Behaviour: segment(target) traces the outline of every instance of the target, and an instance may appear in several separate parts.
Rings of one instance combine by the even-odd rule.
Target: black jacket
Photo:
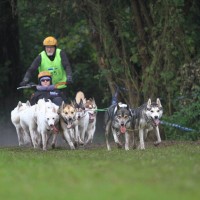
[[[26,82],[30,81],[30,80],[32,76],[36,71],[39,67],[41,63],[41,55],[39,54],[34,60],[30,67],[28,68],[26,73],[23,79],[23,81],[28,81]],[[62,64],[65,70],[67,75],[67,79],[70,80],[72,80],[72,73],[70,64],[68,58],[66,54],[63,50],[61,50],[60,55]]]
[[[30,101],[31,105],[33,105],[37,103],[39,99],[43,99],[44,98],[45,100],[50,99],[51,101],[59,106],[60,102],[64,101],[65,103],[67,98],[63,95],[62,91],[59,90],[54,88],[55,89],[50,88],[46,89],[44,87],[40,86],[39,87],[38,85],[37,90],[31,97]]]

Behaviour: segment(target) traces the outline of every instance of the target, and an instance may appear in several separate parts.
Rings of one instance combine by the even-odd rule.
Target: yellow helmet
[[[38,79],[42,78],[43,77],[50,77],[51,79],[51,73],[48,71],[43,71],[38,74]]]
[[[45,38],[43,42],[43,45],[46,46],[57,46],[57,41],[54,37],[50,36],[49,36]]]

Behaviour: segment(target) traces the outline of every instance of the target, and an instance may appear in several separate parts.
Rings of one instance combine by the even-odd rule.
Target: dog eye
[[[53,120],[55,119],[53,118],[52,118]]]
[[[71,112],[71,114],[74,114],[74,112]]]
[[[124,118],[128,118],[127,114],[126,116],[125,114]]]
[[[118,118],[121,118],[121,115],[118,115]]]
[[[66,116],[68,113],[69,112],[65,112]]]

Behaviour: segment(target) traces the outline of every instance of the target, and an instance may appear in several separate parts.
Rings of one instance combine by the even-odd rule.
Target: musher
[[[61,91],[64,96],[67,96],[67,92],[66,90],[67,84],[71,84],[73,82],[72,78],[72,74],[71,67],[66,54],[62,49],[57,48],[57,41],[54,37],[50,36],[49,36],[45,38],[43,42],[44,50],[36,57],[31,65],[27,70],[22,82],[21,81],[20,86],[26,86],[29,82],[34,73],[38,68],[39,72],[45,71],[49,71],[51,74],[52,80],[52,84]]]

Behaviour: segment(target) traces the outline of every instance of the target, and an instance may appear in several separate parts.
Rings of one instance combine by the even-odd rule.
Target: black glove
[[[67,76],[67,84],[72,84],[73,82],[72,77],[71,76]]]
[[[28,82],[28,80],[24,80],[18,85],[22,86],[26,86]]]

